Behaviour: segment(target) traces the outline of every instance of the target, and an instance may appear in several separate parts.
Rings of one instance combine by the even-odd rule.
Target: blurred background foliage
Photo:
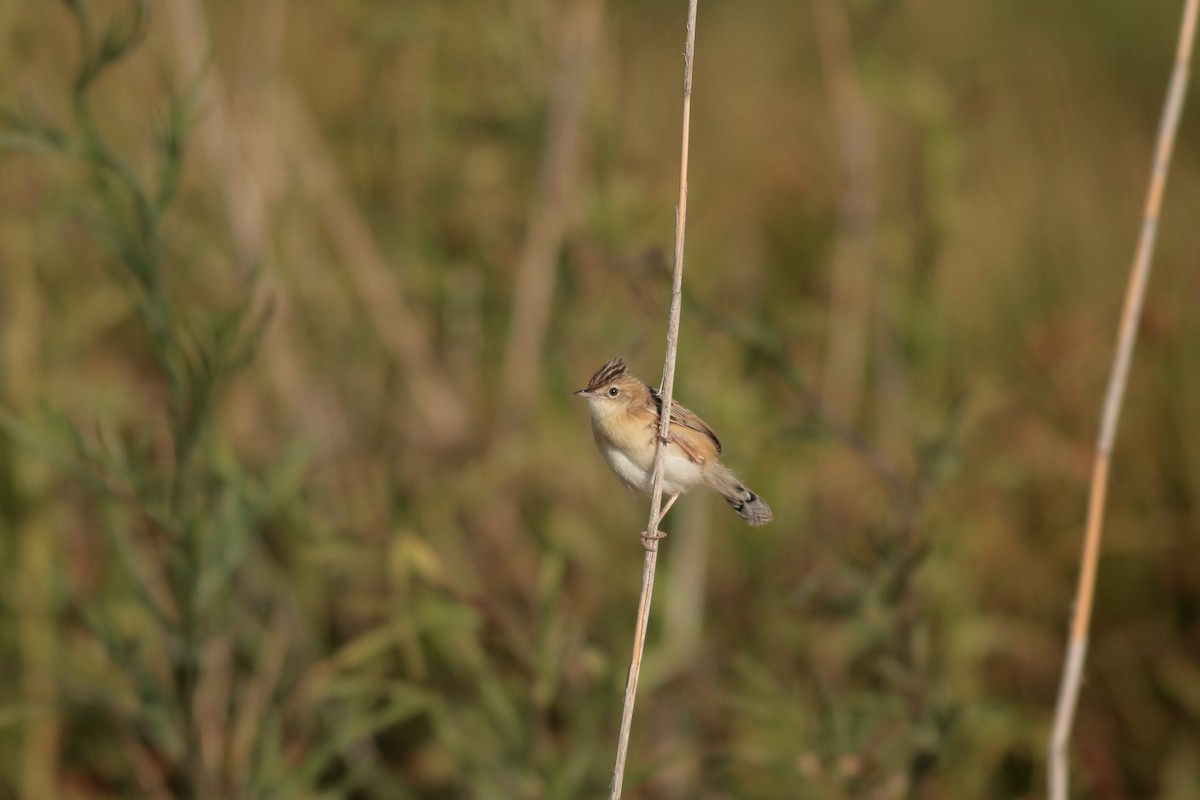
[[[593,450],[584,407],[569,397],[606,358],[621,354],[651,383],[661,368],[676,178],[684,3],[209,0],[0,4],[0,712],[0,798],[216,797],[575,798],[605,794],[637,599],[645,505],[626,496]],[[751,533],[713,497],[689,496],[669,520],[625,794],[631,798],[1037,798],[1080,542],[1091,447],[1178,21],[1175,4],[766,1],[700,5],[678,396],[723,434],[728,462],[773,504],[776,523]],[[1195,97],[1184,121],[1115,465],[1090,662],[1073,747],[1078,796],[1188,798],[1200,784],[1200,346],[1194,227],[1200,184]]]

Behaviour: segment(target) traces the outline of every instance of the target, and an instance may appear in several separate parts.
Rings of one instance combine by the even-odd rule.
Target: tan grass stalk
[[[1181,25],[1175,63],[1159,128],[1139,239],[1132,266],[1121,319],[1116,352],[1105,397],[1094,462],[1085,533],[1074,611],[1048,754],[1048,795],[1051,800],[1066,800],[1068,793],[1067,749],[1082,679],[1093,601],[1112,449],[1126,386],[1150,269],[1162,199],[1189,76],[1189,67],[1195,32],[1198,0],[1187,0]]]
[[[679,196],[676,211],[672,288],[669,310],[667,344],[661,390],[662,403],[659,440],[656,452],[649,517],[643,541],[645,545],[642,584],[633,649],[624,700],[617,752],[610,792],[610,800],[620,800],[636,692],[644,649],[660,538],[656,538],[662,500],[662,483],[664,471],[664,452],[662,444],[667,434],[673,398],[673,389],[681,312],[683,257],[686,223],[688,158],[690,130],[690,111],[697,0],[689,0],[685,39]]]

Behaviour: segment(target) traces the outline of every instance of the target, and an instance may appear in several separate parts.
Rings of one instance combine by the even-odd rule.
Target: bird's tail
[[[758,495],[742,484],[729,469],[718,463],[709,468],[706,475],[706,482],[709,488],[721,495],[736,513],[740,516],[752,527],[760,527],[772,521],[773,514],[768,504]]]

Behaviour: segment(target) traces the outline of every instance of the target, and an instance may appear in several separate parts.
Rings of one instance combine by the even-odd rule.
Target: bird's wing
[[[672,404],[668,437],[669,441],[679,446],[694,463],[701,463],[712,455],[720,455],[722,451],[720,440],[712,429],[696,414],[673,400]],[[662,399],[657,389],[647,386],[649,390],[657,411],[656,417],[661,418]],[[655,424],[657,437],[657,421]]]
[[[702,463],[710,457],[721,453],[721,444],[714,431],[698,416],[683,406],[672,403],[671,416],[668,437],[670,441],[680,447],[694,463]]]

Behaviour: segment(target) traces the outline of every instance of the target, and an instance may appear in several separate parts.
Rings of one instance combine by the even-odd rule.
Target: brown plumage
[[[655,453],[662,403],[657,391],[629,372],[622,359],[612,359],[597,370],[585,388],[573,393],[588,400],[595,440],[607,463],[629,489],[651,494]],[[771,521],[774,515],[765,501],[746,487],[718,460],[723,449],[717,435],[699,416],[673,401],[665,450],[663,491],[669,498],[662,512],[664,516],[677,497],[697,485],[703,485],[719,494],[750,526],[759,527]]]

